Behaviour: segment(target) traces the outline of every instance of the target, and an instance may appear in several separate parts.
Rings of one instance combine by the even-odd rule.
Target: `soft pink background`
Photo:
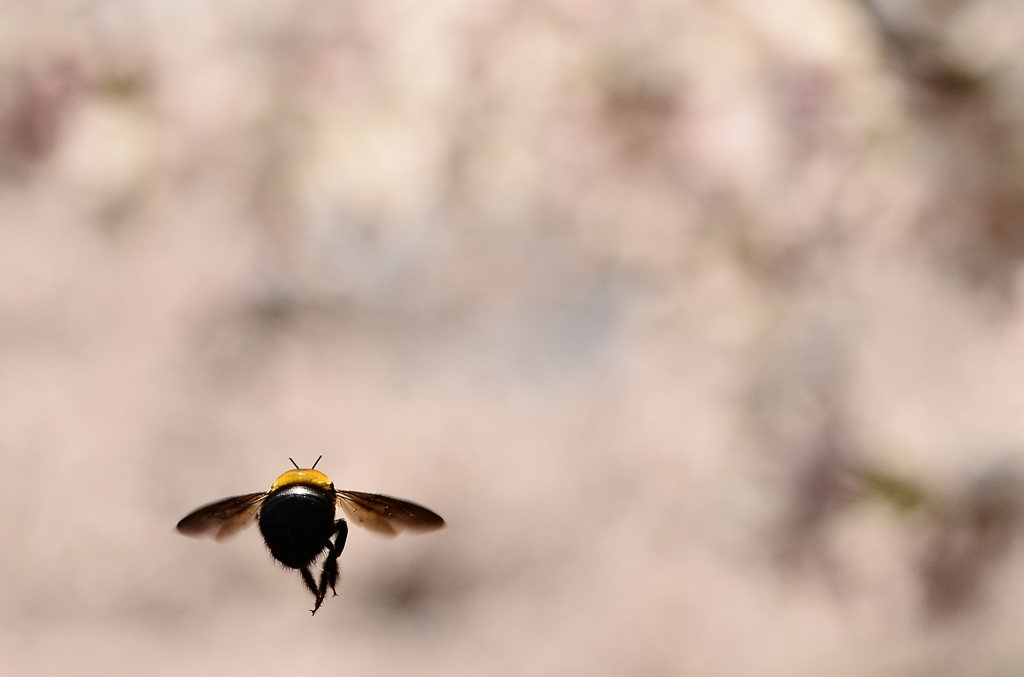
[[[885,52],[879,32],[859,3],[834,0],[454,0],[234,1],[0,1],[0,620],[0,675],[748,676],[843,675],[1009,675],[1024,671],[1024,569],[1016,550],[1017,467],[1024,447],[1024,331],[1012,201],[1005,231],[984,229],[989,185],[1020,197],[1024,16],[1018,2],[885,3],[892,15],[938,39],[945,59],[989,88],[922,97]],[[314,618],[299,577],[274,565],[254,529],[225,544],[181,538],[172,527],[187,511],[216,498],[264,489],[295,460],[306,466],[323,453],[320,466],[341,488],[390,493],[424,503],[449,520],[445,532],[388,541],[354,529],[343,557],[343,586]],[[857,467],[907,477],[933,508],[899,512],[891,495],[858,499]],[[991,502],[990,476],[1010,487],[993,514],[1008,516],[997,533],[959,516]],[[928,556],[949,533],[968,564],[929,579]]]

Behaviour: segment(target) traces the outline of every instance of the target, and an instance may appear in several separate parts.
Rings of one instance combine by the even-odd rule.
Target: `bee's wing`
[[[350,520],[360,526],[374,532],[389,536],[395,536],[406,528],[415,531],[430,531],[439,529],[445,525],[443,518],[427,508],[411,502],[389,496],[360,492],[339,490],[336,494],[336,503]]]
[[[220,541],[228,538],[255,521],[259,507],[266,496],[266,491],[223,499],[201,507],[184,517],[177,525],[177,530],[186,536],[197,537],[208,536]]]

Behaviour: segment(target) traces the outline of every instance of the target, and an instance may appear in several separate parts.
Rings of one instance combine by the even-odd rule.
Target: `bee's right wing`
[[[177,530],[186,536],[195,537],[209,536],[220,542],[252,524],[257,518],[259,507],[268,493],[260,492],[223,499],[201,507],[184,517],[177,525]]]
[[[382,535],[393,537],[405,529],[423,532],[436,530],[445,526],[445,521],[437,514],[425,507],[405,500],[386,495],[340,490],[336,494],[336,503],[355,524]]]

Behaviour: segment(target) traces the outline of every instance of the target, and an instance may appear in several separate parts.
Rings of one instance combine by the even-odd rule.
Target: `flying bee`
[[[322,456],[308,469],[302,469],[290,459],[295,468],[279,476],[267,491],[231,497],[202,506],[178,522],[177,530],[186,536],[197,537],[209,536],[220,542],[258,521],[261,534],[272,556],[287,568],[298,569],[306,586],[315,597],[314,614],[321,606],[329,588],[335,595],[339,574],[338,561],[346,543],[349,526],[344,518],[335,520],[337,507],[354,523],[373,532],[392,537],[405,530],[424,532],[440,529],[445,525],[444,520],[431,510],[411,502],[385,495],[339,490],[325,474],[314,469]],[[318,582],[310,568],[326,552]]]

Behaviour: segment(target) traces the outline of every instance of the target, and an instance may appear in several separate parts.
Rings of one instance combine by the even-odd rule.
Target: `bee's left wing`
[[[198,508],[178,522],[177,530],[186,536],[197,537],[207,536],[219,541],[226,539],[255,522],[259,507],[266,496],[266,491],[223,499]]]
[[[374,532],[393,537],[405,529],[423,532],[442,528],[445,524],[444,519],[432,511],[420,505],[390,496],[360,492],[338,490],[336,494],[336,503],[350,520],[362,527]]]

